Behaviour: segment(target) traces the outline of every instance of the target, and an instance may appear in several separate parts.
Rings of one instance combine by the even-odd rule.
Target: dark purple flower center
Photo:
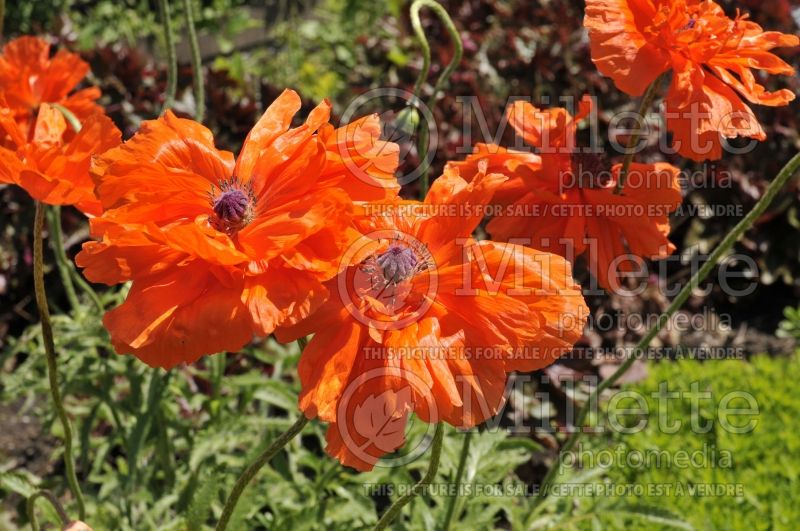
[[[386,251],[377,257],[377,262],[382,270],[384,279],[388,282],[396,284],[409,277],[413,274],[418,262],[416,255],[410,248],[396,244],[392,244]]]
[[[221,181],[209,191],[209,200],[213,214],[208,221],[218,230],[232,236],[253,221],[257,214],[256,198],[249,183],[243,182],[236,177],[232,177]]]
[[[248,209],[249,201],[247,194],[239,189],[230,189],[223,192],[213,200],[213,209],[217,217],[221,220],[228,223],[238,223],[244,220]]]
[[[575,152],[572,157],[572,178],[569,187],[590,188],[598,188],[606,186],[611,179],[610,167],[604,154],[600,153],[584,152]]]
[[[693,29],[695,26],[697,22],[696,19],[692,18],[691,18],[687,24],[686,27],[688,29]]]

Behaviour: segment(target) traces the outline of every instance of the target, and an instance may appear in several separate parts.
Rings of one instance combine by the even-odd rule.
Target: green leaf
[[[0,485],[3,489],[17,494],[27,499],[38,490],[32,480],[39,481],[39,479],[29,473],[15,472],[5,472],[0,474]]]
[[[254,398],[288,411],[295,411],[297,408],[297,395],[292,391],[287,383],[276,380],[262,380],[254,394]]]
[[[188,530],[199,530],[208,519],[211,512],[211,504],[219,492],[221,485],[217,474],[208,474],[206,478],[200,481],[200,486],[195,492],[191,503],[187,511],[186,521]]]
[[[27,500],[29,498],[39,491],[36,485],[40,482],[39,478],[28,472],[5,472],[0,474],[0,489],[9,491],[18,494]],[[60,523],[60,518],[54,507],[48,501],[38,498],[36,505],[37,514],[43,514],[48,521],[55,523]]]
[[[694,527],[669,510],[659,507],[641,504],[622,504],[613,507],[613,512],[617,514],[626,514],[638,518],[644,519],[650,522],[668,526],[670,527],[689,530],[694,530]]]

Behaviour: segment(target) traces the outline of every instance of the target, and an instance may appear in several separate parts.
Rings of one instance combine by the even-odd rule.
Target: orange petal
[[[23,166],[22,163],[15,152],[0,146],[0,184],[16,184],[19,180],[19,176]]]
[[[48,204],[67,205],[74,205],[89,215],[100,215],[103,206],[95,194],[95,184],[89,174],[89,168],[93,158],[118,145],[121,139],[121,134],[111,120],[104,115],[93,115],[83,125],[81,129],[70,142],[63,146],[55,146],[45,153],[39,153],[37,168],[21,173],[20,183],[33,197]],[[49,106],[43,105],[42,110]]]
[[[341,226],[348,222],[351,214],[349,199],[342,191],[335,189],[330,190],[322,189],[304,197],[285,204],[279,204],[274,208],[261,214],[238,234],[238,241],[242,248],[248,255],[256,257],[260,260],[267,260],[287,251],[330,225]]]
[[[60,144],[64,133],[67,129],[67,123],[62,113],[47,103],[41,105],[35,124],[32,142],[40,146],[47,148]]]
[[[401,187],[394,174],[399,164],[399,146],[394,143],[380,140],[381,132],[380,121],[377,115],[369,115],[338,129],[327,126],[320,131],[320,135],[323,140],[327,154],[327,164],[320,177],[320,182],[327,186],[334,186],[343,188],[354,201],[363,201],[389,199],[397,196]]]
[[[440,247],[451,245],[459,238],[468,238],[485,214],[485,206],[492,200],[493,192],[509,178],[501,174],[486,174],[485,168],[469,183],[460,176],[457,169],[451,166],[445,169],[445,173],[434,181],[425,199],[425,204],[435,208],[438,215],[422,222],[418,236],[421,241],[425,242],[434,255]]]
[[[61,49],[50,60],[46,72],[41,73],[38,79],[34,83],[41,95],[41,102],[60,102],[89,72],[89,65],[76,54]]]
[[[319,330],[311,340],[305,349],[298,365],[298,373],[300,377],[302,388],[299,400],[301,410],[310,418],[319,417],[322,421],[333,422],[337,417],[336,408],[345,388],[350,380],[351,372],[356,363],[356,357],[360,355],[363,331],[360,325],[343,322],[331,327]]]
[[[722,155],[722,137],[732,138],[743,136],[763,141],[766,136],[757,119],[750,108],[744,104],[737,94],[713,75],[700,73],[689,85],[681,87],[675,83],[681,83],[679,75],[674,79],[666,100],[666,125],[673,133],[673,147],[683,156],[698,161],[719,159]]]
[[[203,355],[226,351],[238,351],[252,338],[249,314],[240,300],[241,287],[235,284],[223,285],[219,276],[210,273],[202,264],[196,262],[185,267],[172,269],[143,283],[135,282],[123,304],[106,314],[103,321],[110,334],[115,350],[121,354],[133,354],[150,366],[170,368],[180,363],[192,363]]]
[[[176,266],[185,259],[186,255],[165,246],[142,231],[129,227],[108,224],[104,229],[104,240],[99,242],[92,241],[84,243],[82,250],[76,257],[76,264],[84,269],[83,273],[89,281],[111,285],[160,273]],[[90,223],[95,226],[101,221],[94,218]]]
[[[247,136],[237,160],[234,175],[246,181],[253,177],[253,170],[256,163],[266,149],[280,135],[287,131],[295,114],[300,110],[301,102],[299,95],[294,91],[286,89],[281,94],[268,108]]]
[[[619,89],[632,96],[640,96],[658,76],[669,68],[669,54],[648,41],[642,32],[642,26],[651,23],[656,13],[652,2],[645,0],[587,0],[586,5],[584,23],[589,33],[592,60],[602,74],[613,79]]]
[[[255,335],[266,336],[272,334],[278,326],[291,326],[308,317],[318,309],[328,298],[328,290],[314,274],[285,268],[275,267],[260,275],[245,277],[244,289],[242,293],[242,301],[248,308],[252,317]]]

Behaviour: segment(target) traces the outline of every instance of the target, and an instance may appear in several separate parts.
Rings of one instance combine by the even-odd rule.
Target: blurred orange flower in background
[[[464,161],[447,163],[449,167],[457,168],[468,181],[480,174],[479,165],[484,161],[511,177],[497,189],[493,201],[502,207],[487,225],[487,230],[494,240],[515,242],[556,253],[571,260],[585,253],[592,273],[603,288],[617,287],[617,271],[632,271],[634,264],[629,257],[665,258],[676,249],[667,239],[670,229],[668,215],[679,206],[681,199],[678,169],[665,163],[631,165],[626,186],[620,194],[615,192],[621,164],[610,165],[602,155],[576,146],[575,134],[578,124],[592,112],[592,101],[584,95],[574,117],[564,107],[541,110],[524,101],[518,101],[507,111],[509,122],[528,145],[538,148],[538,154],[515,152],[491,145],[482,145]]]
[[[588,312],[579,287],[572,280],[570,264],[559,256],[516,245],[474,240],[471,235],[494,191],[507,179],[500,174],[486,174],[485,163],[469,184],[452,168],[434,182],[425,202],[399,201],[367,205],[375,210],[355,219],[361,236],[343,257],[343,270],[327,284],[332,296],[309,320],[275,330],[281,342],[315,334],[302,354],[298,369],[302,385],[300,406],[307,417],[329,422],[327,451],[347,466],[369,471],[380,457],[404,445],[404,429],[410,412],[430,423],[443,421],[462,428],[473,427],[494,415],[502,405],[507,372],[540,370],[571,350],[581,336]]]
[[[75,206],[91,216],[101,213],[100,203],[94,195],[94,184],[89,174],[92,157],[118,145],[121,134],[95,101],[100,95],[99,89],[92,87],[69,94],[89,71],[89,66],[75,54],[61,50],[51,59],[49,55],[50,45],[44,40],[33,37],[22,37],[7,43],[0,58],[0,183],[16,184],[21,186],[37,200],[50,204]]]
[[[95,103],[102,93],[97,87],[89,87],[70,94],[89,72],[89,65],[77,55],[62,49],[50,58],[50,44],[40,37],[24,36],[11,41],[4,46],[0,58],[0,100],[16,122],[23,137],[28,137],[31,129],[35,123],[35,116],[42,103],[59,104],[66,108],[82,122],[92,115],[103,112],[101,107]],[[4,145],[10,133],[0,130],[0,145]]]
[[[239,350],[255,335],[269,335],[277,325],[292,324],[312,313],[329,295],[322,282],[336,275],[341,250],[351,241],[350,224],[354,200],[395,196],[397,187],[389,178],[398,164],[398,146],[377,139],[380,129],[375,116],[337,130],[328,125],[330,105],[326,100],[314,109],[301,127],[289,128],[293,117],[300,110],[300,97],[288,89],[270,106],[249,135],[235,164],[233,154],[215,149],[212,133],[197,122],[176,117],[170,111],[155,121],[144,122],[134,138],[103,156],[97,166],[97,193],[106,212],[91,221],[91,233],[101,241],[86,243],[76,260],[89,280],[109,284],[133,281],[125,302],[103,319],[118,353],[132,353],[152,366],[171,367],[182,362],[192,362],[205,354]]]
[[[767,137],[750,107],[742,101],[742,97],[751,103],[772,106],[785,105],[794,99],[793,91],[785,89],[770,93],[757,81],[753,70],[761,70],[771,74],[794,75],[794,69],[769,51],[775,47],[796,47],[800,42],[798,36],[766,31],[739,13],[734,19],[727,17],[720,6],[708,0],[587,0],[585,22],[590,37],[592,58],[602,74],[613,79],[619,89],[632,96],[639,96],[664,72],[672,71],[672,79],[666,98],[666,125],[673,133],[673,145],[680,155],[696,160],[717,159],[722,157],[722,138],[747,137],[763,141]]]

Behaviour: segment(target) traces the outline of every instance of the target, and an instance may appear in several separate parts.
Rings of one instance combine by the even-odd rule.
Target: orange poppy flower
[[[6,45],[0,58],[0,183],[16,184],[22,187],[38,200],[49,204],[74,205],[91,216],[101,213],[100,204],[94,194],[94,184],[89,174],[89,169],[93,156],[120,144],[120,132],[93,101],[100,95],[98,88],[85,89],[70,96],[67,95],[87,73],[89,67],[75,55],[62,50],[50,60],[48,43],[34,37],[22,37]],[[80,131],[76,132],[56,105],[60,105],[82,123]]]
[[[0,147],[0,183],[16,184],[22,187],[34,198],[44,203],[56,205],[73,205],[88,215],[100,215],[102,207],[94,192],[95,185],[89,173],[93,157],[119,145],[121,138],[120,132],[109,118],[102,114],[96,114],[89,117],[76,134],[67,123],[62,113],[44,102],[40,107],[29,137],[25,138],[23,131],[5,109],[0,109],[0,129],[8,134],[7,144],[12,148]]]
[[[92,115],[102,112],[102,108],[94,102],[102,95],[97,87],[89,87],[70,94],[89,72],[89,65],[77,55],[61,49],[51,59],[50,54],[50,44],[41,38],[25,36],[11,41],[4,46],[0,58],[0,104],[17,124],[19,131],[23,138],[28,138],[36,122],[35,118],[40,105],[44,103],[63,105],[82,123]],[[11,135],[4,126],[0,131],[0,146],[8,147],[6,143]]]
[[[293,323],[311,314],[329,295],[322,282],[336,275],[340,253],[350,240],[349,228],[353,200],[392,194],[387,177],[398,164],[398,146],[378,140],[379,129],[376,116],[334,131],[328,124],[330,105],[326,100],[314,109],[301,127],[289,128],[301,104],[297,93],[285,90],[253,127],[236,161],[231,153],[215,149],[211,132],[196,122],[175,117],[170,111],[155,121],[144,122],[139,132],[129,141],[102,157],[97,167],[97,193],[105,210],[102,216],[91,220],[91,233],[102,240],[86,243],[76,260],[89,280],[109,284],[133,281],[126,301],[103,319],[118,353],[132,353],[152,366],[171,367],[182,362],[193,362],[203,354],[239,350],[255,335],[269,335],[277,325]],[[364,193],[367,175],[381,190]]]
[[[798,36],[764,31],[759,25],[739,14],[731,20],[719,5],[708,0],[587,0],[585,22],[590,38],[592,58],[602,74],[612,78],[619,89],[633,96],[640,96],[662,72],[673,71],[672,79],[666,98],[666,126],[674,133],[673,144],[679,154],[695,160],[722,158],[722,138],[747,137],[764,141],[765,134],[749,106],[742,101],[742,97],[752,103],[773,106],[785,105],[794,99],[794,93],[786,89],[769,93],[756,79],[753,70],[762,70],[770,74],[793,75],[794,69],[769,51],[775,47],[796,47],[800,42]]]
[[[381,457],[404,445],[404,427],[411,411],[428,423],[443,421],[462,428],[471,428],[497,413],[502,404],[507,372],[530,371],[545,367],[570,350],[580,338],[588,311],[567,262],[561,257],[510,244],[474,240],[471,235],[494,191],[507,179],[500,174],[487,174],[485,165],[469,184],[451,169],[434,182],[424,203],[404,201],[370,205],[374,210],[355,220],[362,237],[343,255],[341,273],[327,284],[332,297],[309,319],[275,331],[282,342],[313,334],[301,357],[298,369],[302,385],[299,405],[307,417],[328,421],[327,451],[345,465],[369,471]]]
[[[493,239],[519,243],[555,253],[572,260],[579,255],[586,254],[592,272],[601,286],[608,289],[618,287],[617,272],[633,270],[632,257],[664,258],[676,249],[668,240],[669,228],[668,214],[676,209],[681,201],[678,169],[668,164],[632,164],[622,193],[614,194],[621,165],[609,166],[602,156],[575,146],[575,133],[578,123],[591,113],[592,102],[586,95],[579,103],[577,113],[574,117],[564,108],[541,110],[527,102],[517,101],[508,111],[509,122],[528,144],[539,149],[539,154],[514,152],[492,145],[482,145],[463,162],[450,162],[447,166],[459,169],[468,181],[479,175],[479,166],[485,159],[511,178],[497,189],[494,200],[500,207],[486,227]]]

